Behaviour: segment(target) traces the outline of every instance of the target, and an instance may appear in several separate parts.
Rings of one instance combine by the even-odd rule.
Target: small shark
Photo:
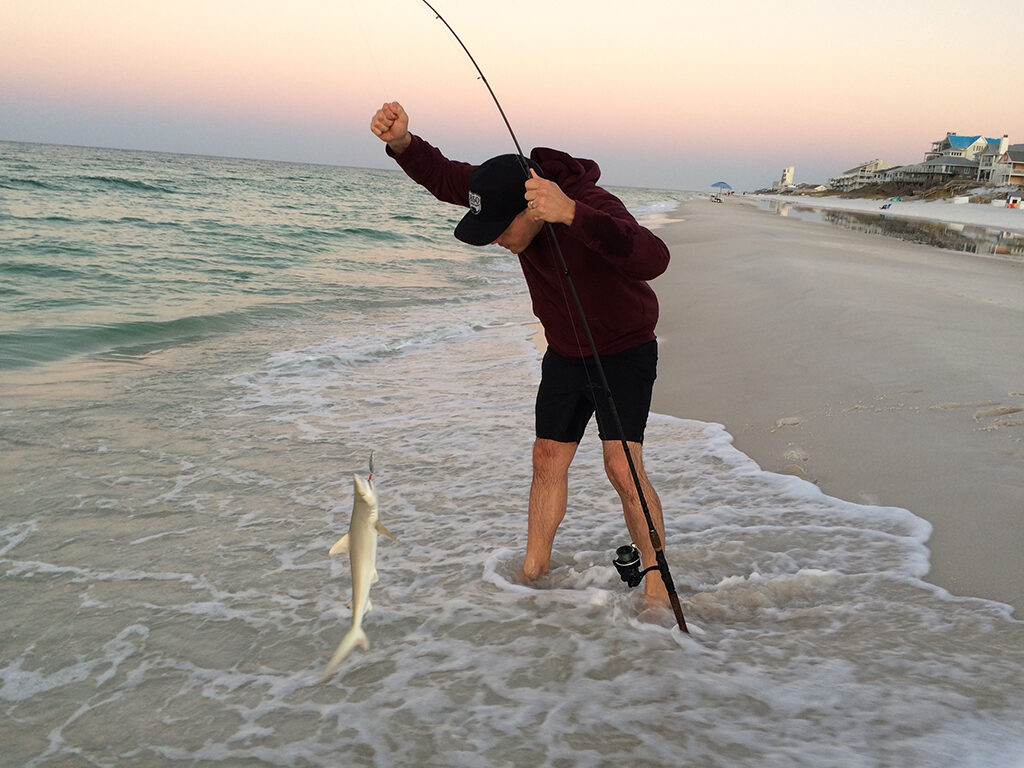
[[[378,496],[373,485],[373,465],[371,456],[369,477],[364,481],[357,475],[353,475],[354,487],[354,502],[349,531],[331,547],[329,554],[349,553],[351,564],[353,597],[348,606],[352,611],[353,623],[336,650],[324,674],[323,680],[332,675],[355,646],[359,645],[366,651],[369,646],[369,641],[361,626],[363,617],[372,607],[369,598],[369,589],[379,578],[375,565],[378,533],[397,540],[379,520]]]

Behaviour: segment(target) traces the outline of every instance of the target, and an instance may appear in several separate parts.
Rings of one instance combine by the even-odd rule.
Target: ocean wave
[[[8,221],[17,222],[27,225],[38,225],[43,226],[54,224],[88,225],[95,227],[117,226],[136,227],[143,229],[162,228],[185,229],[187,225],[183,222],[171,219],[157,220],[136,215],[127,215],[115,218],[97,217],[92,218],[53,214],[35,216],[9,215],[0,214],[0,221]]]
[[[24,189],[38,189],[47,190],[58,189],[55,186],[36,179],[18,178],[7,177],[5,178],[0,178],[0,189],[9,189],[13,190]]]
[[[13,276],[33,276],[56,277],[77,278],[82,276],[81,271],[63,266],[36,261],[29,262],[0,262],[0,276],[8,275]]]
[[[0,370],[16,369],[65,359],[88,353],[123,350],[138,355],[204,338],[228,330],[245,322],[244,314],[228,313],[223,315],[194,316],[165,321],[133,321],[108,324],[30,329],[0,333]]]
[[[135,191],[144,191],[170,195],[178,194],[178,190],[148,182],[141,181],[117,176],[82,176],[82,180]]]
[[[406,240],[409,236],[399,232],[362,227],[347,227],[341,229],[340,234],[347,236],[355,236],[366,239],[372,242],[401,242]]]
[[[38,327],[0,333],[0,370],[18,369],[89,354],[107,354],[119,357],[143,357],[154,352],[186,344],[283,318],[315,313],[317,309],[311,304],[283,302],[250,306],[226,312],[192,315],[163,320],[124,321],[90,325]]]
[[[244,330],[274,327],[286,322],[315,321],[333,317],[337,323],[342,317],[373,310],[393,310],[403,313],[406,308],[428,308],[458,305],[462,301],[441,295],[429,299],[413,293],[366,287],[360,291],[335,298],[312,301],[264,301],[223,312],[204,313],[161,320],[129,320],[107,323],[23,328],[0,333],[0,371],[21,369],[87,355],[120,359],[140,359],[157,352]],[[419,342],[416,338],[404,340],[396,337],[391,343],[380,346],[385,354]],[[345,353],[338,356],[339,365],[345,367],[360,362],[362,355]],[[50,308],[56,310],[59,300]],[[480,294],[484,299],[493,294]],[[374,358],[379,351],[369,353]]]

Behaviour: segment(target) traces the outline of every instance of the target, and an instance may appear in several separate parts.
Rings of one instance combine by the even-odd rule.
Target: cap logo
[[[468,197],[469,207],[474,214],[479,214],[482,209],[482,201],[481,196],[477,193],[470,191]]]

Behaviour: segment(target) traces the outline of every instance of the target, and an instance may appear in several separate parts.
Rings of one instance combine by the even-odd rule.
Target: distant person
[[[529,158],[530,176],[526,178],[519,155],[501,155],[478,165],[450,160],[426,141],[408,131],[409,116],[398,102],[385,103],[372,117],[370,126],[405,173],[442,201],[470,208],[453,232],[458,240],[476,246],[496,244],[518,255],[536,314],[544,328],[547,344],[536,402],[536,438],[533,450],[533,476],[529,499],[527,547],[520,577],[529,582],[548,572],[555,533],[566,513],[569,468],[587,425],[596,410],[606,472],[621,500],[626,524],[647,568],[656,562],[636,488],[590,359],[590,352],[545,222],[552,224],[588,319],[655,528],[664,543],[664,526],[660,500],[647,478],[642,461],[642,445],[656,374],[658,301],[648,281],[665,272],[670,257],[667,247],[658,237],[638,223],[618,198],[595,184],[601,174],[597,163],[548,148],[534,148]],[[646,596],[667,601],[667,593],[658,570],[646,576]]]

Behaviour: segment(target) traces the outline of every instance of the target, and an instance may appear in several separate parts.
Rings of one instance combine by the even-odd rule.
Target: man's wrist
[[[409,147],[412,141],[411,133],[407,133],[402,137],[388,142],[388,146],[395,155],[400,155]]]
[[[570,205],[568,211],[568,215],[563,219],[563,223],[567,226],[571,226],[574,220],[576,211],[576,201],[571,199],[570,200]]]

